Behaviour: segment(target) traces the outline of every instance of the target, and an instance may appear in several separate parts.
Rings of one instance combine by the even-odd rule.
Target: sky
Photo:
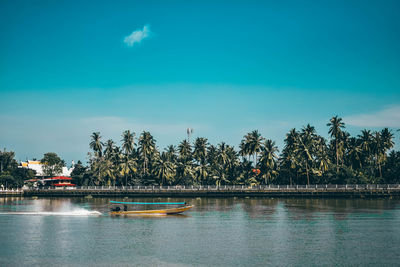
[[[15,151],[17,160],[40,159],[47,152],[55,152],[68,162],[72,160],[86,161],[91,133],[99,131],[104,141],[111,138],[120,144],[122,131],[129,129],[138,135],[145,130],[153,134],[161,151],[169,144],[177,144],[185,138],[187,127],[194,128],[192,140],[197,137],[207,137],[212,145],[223,141],[237,147],[246,132],[258,129],[264,137],[274,140],[281,149],[285,135],[291,128],[299,129],[308,123],[316,127],[319,134],[328,138],[327,123],[332,116],[339,115],[346,124],[346,130],[356,136],[364,127],[375,131],[387,126],[395,133],[396,149],[399,149],[400,107],[400,38],[399,1],[154,1],[15,1],[2,0],[0,6],[0,148]]]

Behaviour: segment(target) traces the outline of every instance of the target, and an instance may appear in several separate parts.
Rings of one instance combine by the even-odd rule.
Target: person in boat
[[[118,206],[114,207],[116,208],[111,208],[111,211],[116,212],[118,212],[122,209]]]

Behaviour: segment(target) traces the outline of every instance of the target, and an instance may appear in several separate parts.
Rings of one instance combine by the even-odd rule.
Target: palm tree
[[[100,158],[102,155],[102,149],[103,143],[101,141],[101,137],[99,132],[93,132],[91,136],[92,141],[90,143],[90,148],[94,151],[96,156],[98,156]]]
[[[260,161],[259,163],[261,171],[265,179],[265,184],[267,184],[270,179],[275,175],[278,174],[276,170],[278,157],[277,155],[278,151],[278,147],[276,146],[274,141],[267,139],[264,144],[261,150]]]
[[[132,152],[134,148],[134,139],[135,133],[131,133],[129,130],[125,130],[122,135],[123,139],[121,140],[122,142],[122,149],[125,153],[125,155],[130,155]]]
[[[347,148],[347,156],[349,160],[350,167],[353,168],[361,168],[362,166],[362,160],[361,162],[362,154],[362,150],[359,144],[359,140],[354,137],[350,137],[352,138],[349,138]]]
[[[375,161],[378,166],[379,173],[379,177],[382,178],[382,170],[381,166],[385,158],[385,150],[382,138],[381,137],[381,133],[377,131],[375,132],[374,132],[371,146]]]
[[[201,184],[203,184],[207,181],[209,173],[208,166],[203,164],[200,164],[194,168],[196,176],[196,180]]]
[[[94,159],[92,160],[93,168],[92,167],[93,171],[97,174],[97,180],[100,181],[101,181],[101,166],[100,161],[102,158],[102,150],[103,144],[101,141],[101,137],[99,132],[94,132],[93,134],[92,132],[91,138],[92,140],[89,145],[90,147],[94,152]]]
[[[178,161],[176,171],[176,176],[180,184],[189,184],[193,183],[194,173],[193,165],[188,162]]]
[[[297,129],[293,128],[286,135],[286,137],[284,141],[284,148],[282,152],[281,159],[281,163],[282,167],[286,168],[289,174],[290,186],[292,183],[292,174],[294,170],[296,172],[296,176],[297,178],[298,174],[297,170],[299,165],[298,154],[296,154],[296,151],[298,151],[298,139],[299,133],[295,130]]]
[[[198,138],[195,140],[194,147],[193,156],[196,161],[201,164],[205,164],[206,159],[207,155],[207,143],[208,143],[206,138]]]
[[[165,150],[166,155],[169,161],[173,162],[174,164],[177,160],[176,150],[175,146],[171,145],[169,145]]]
[[[337,174],[339,171],[339,140],[342,136],[343,132],[342,131],[345,127],[345,123],[341,121],[343,119],[337,116],[333,116],[330,121],[327,125],[328,126],[330,126],[329,132],[328,132],[331,136],[335,138],[336,156]]]
[[[191,160],[192,154],[191,144],[185,139],[178,145],[179,159],[181,160],[185,163]]]
[[[329,157],[328,150],[325,139],[319,136],[315,138],[315,156],[318,169],[318,173],[321,177],[329,168],[329,166],[331,162]]]
[[[122,151],[124,151],[124,155],[122,159],[123,160],[120,164],[120,174],[124,176],[125,178],[125,186],[129,185],[128,184],[128,175],[132,172],[136,172],[137,170],[135,161],[131,159],[131,155],[134,149],[134,139],[135,133],[131,133],[130,130],[127,130],[123,132],[122,137]]]
[[[343,167],[345,162],[345,158],[344,157],[348,148],[349,143],[348,145],[349,140],[351,137],[350,133],[343,131],[339,142],[338,151],[339,159],[341,159],[342,167]]]
[[[218,144],[216,159],[216,166],[218,171],[218,175],[214,178],[216,178],[216,185],[220,186],[222,182],[227,182],[226,175],[226,170],[229,160],[228,150],[229,150],[228,146],[223,142],[219,143],[221,144]]]
[[[165,152],[162,152],[161,156],[156,159],[154,167],[154,172],[155,176],[159,179],[160,183],[160,185],[164,185],[166,180],[169,184],[171,182],[170,181],[173,177],[175,173],[175,169],[176,167],[174,163],[170,161],[169,157],[168,156]]]
[[[103,183],[102,174],[101,170],[102,164],[99,159],[95,158],[97,159],[91,159],[90,162],[90,168],[91,172],[93,175],[94,177],[95,175],[97,176],[96,179],[91,179],[91,183],[89,184],[93,183],[94,185],[98,185],[102,183]]]
[[[216,164],[217,160],[216,161],[217,155],[217,149],[214,145],[210,145],[207,150],[207,161],[210,166],[211,164],[211,166]]]
[[[362,149],[362,158],[363,166],[369,166],[371,179],[375,179],[374,172],[374,144],[374,138],[370,130],[365,129],[361,131],[361,135],[358,135],[361,151]]]
[[[258,131],[259,130],[255,130],[250,133],[248,133],[245,137],[245,142],[244,140],[245,146],[245,151],[250,155],[254,155],[254,161],[255,163],[254,165],[256,168],[257,164],[257,155],[260,150],[261,150],[262,142],[264,139]]]
[[[361,131],[361,135],[358,135],[358,136],[360,140],[360,145],[362,150],[367,153],[370,153],[372,143],[372,139],[373,137],[370,130],[367,130],[365,129]]]
[[[392,139],[393,139],[394,135],[393,134],[388,128],[384,128],[380,133],[380,137],[381,145],[380,144],[381,150],[381,161],[380,163],[386,162],[387,160],[387,151],[394,147],[394,143]],[[382,174],[381,165],[380,168],[380,176],[382,179]]]
[[[119,174],[123,177],[125,177],[125,186],[128,186],[128,180],[127,178],[132,174],[130,173],[135,173],[137,170],[137,165],[136,161],[135,161],[127,155],[124,155],[122,159],[119,164]]]
[[[393,133],[387,128],[383,128],[381,132],[381,137],[385,151],[389,150],[394,147],[393,137],[394,137]]]
[[[363,157],[363,162],[369,164],[371,160],[372,144],[373,137],[370,130],[367,130],[365,129],[361,131],[361,135],[358,135],[359,140],[360,144],[360,147],[362,151]]]
[[[250,162],[250,155],[248,147],[247,136],[247,134],[242,140],[239,146],[239,154],[243,159],[245,156],[249,156],[248,162],[249,160]]]
[[[101,177],[106,177],[110,180],[108,180],[108,184],[109,184],[111,183],[111,179],[113,182],[114,187],[115,185],[116,178],[115,173],[115,167],[111,161],[111,160],[106,159],[102,159],[100,162],[100,171]]]
[[[227,147],[226,143],[222,142],[219,145],[218,143],[217,157],[217,161],[219,164],[224,166],[227,162],[228,160]]]
[[[110,139],[106,141],[105,149],[104,151],[104,155],[107,159],[111,159],[114,155],[115,151],[115,144],[113,140],[111,139]]]
[[[309,186],[310,182],[309,174],[310,170],[310,167],[312,167],[313,159],[314,161],[313,155],[315,136],[315,129],[312,125],[311,127],[309,124],[305,127],[304,126],[300,135],[299,135],[297,139],[297,143],[295,153],[298,153],[301,159],[301,162],[304,163],[305,171],[306,169],[307,183]]]
[[[155,141],[152,135],[148,132],[144,131],[141,135],[139,139],[139,153],[143,160],[143,174],[147,174],[148,172],[147,167],[148,169],[148,163],[149,159],[148,157],[152,155],[155,151],[156,149],[155,145]]]

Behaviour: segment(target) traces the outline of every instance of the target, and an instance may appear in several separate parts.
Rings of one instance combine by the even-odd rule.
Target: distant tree
[[[207,150],[208,142],[207,138],[198,138],[195,140],[194,147],[193,156],[194,158],[199,164],[204,165],[206,161],[207,155]]]
[[[19,168],[17,167],[12,170],[11,174],[14,178],[14,182],[15,186],[19,187],[24,185],[24,181],[27,180],[29,180],[35,178],[36,172],[35,170],[24,168]]]
[[[174,163],[177,161],[177,151],[175,147],[176,146],[170,145],[165,149],[166,156],[168,159],[170,161]]]
[[[254,159],[254,165],[256,168],[257,164],[258,155],[257,157],[257,155],[260,151],[262,146],[262,142],[264,139],[258,131],[259,130],[255,130],[245,135],[240,145],[240,150],[241,148],[240,154],[244,156],[245,155],[249,155],[247,156],[253,155]]]
[[[261,175],[265,178],[264,179],[265,184],[268,184],[268,180],[269,182],[273,177],[277,175],[277,163],[278,157],[277,152],[278,154],[278,148],[275,144],[275,142],[269,139],[267,139],[262,147],[261,151],[261,155],[259,165],[261,171]]]
[[[122,137],[124,138],[120,141],[124,142],[122,144],[122,149],[125,154],[126,155],[130,155],[132,152],[134,148],[134,143],[135,133],[131,133],[129,130],[125,130],[127,131],[124,131]]]
[[[16,164],[15,159],[14,161],[15,153],[11,151],[6,151],[4,148],[4,151],[0,151],[0,173],[2,173],[10,168],[14,164]]]
[[[119,174],[124,177],[125,177],[125,186],[128,186],[128,176],[131,176],[132,174],[137,172],[137,162],[127,155],[124,155],[121,160],[118,167],[119,171]]]
[[[295,151],[299,156],[301,167],[305,169],[306,173],[307,180],[307,184],[310,185],[310,172],[313,172],[312,168],[314,161],[314,155],[316,135],[315,128],[312,126],[308,125],[302,128],[302,130],[297,139],[296,151]]]
[[[87,171],[87,168],[83,165],[81,161],[79,160],[74,166],[74,168],[72,172],[71,171],[71,176],[73,179],[74,183],[80,186],[81,186],[84,184],[85,180],[85,175]]]
[[[108,139],[105,144],[104,155],[107,159],[110,159],[114,157],[115,156],[116,148],[114,141],[112,139]]]
[[[343,134],[342,129],[346,128],[345,127],[345,123],[341,121],[343,119],[337,116],[333,116],[330,121],[330,122],[326,125],[330,127],[328,133],[334,138],[335,142],[336,157],[337,173],[339,170],[339,146],[340,138],[341,138]]]
[[[90,143],[90,148],[94,151],[95,155],[95,156],[100,157],[102,156],[102,152],[103,142],[102,144],[101,139],[100,132],[93,132],[91,136],[92,141]]]
[[[192,155],[192,150],[191,145],[185,138],[178,146],[179,158],[181,161],[187,163],[185,162],[191,161]]]
[[[175,174],[176,165],[172,162],[170,160],[166,152],[162,152],[161,156],[157,157],[154,168],[154,175],[158,178],[160,185],[163,185],[167,183],[170,185]]]
[[[139,143],[138,141],[139,146],[138,150],[140,158],[140,159],[143,163],[143,175],[147,175],[149,173],[148,168],[149,170],[149,163],[151,158],[156,151],[156,146],[155,142],[156,142],[152,135],[151,136],[150,132],[144,131],[139,138]]]
[[[54,176],[60,174],[62,171],[62,167],[66,166],[65,165],[64,161],[55,153],[51,152],[45,153],[43,159],[41,159],[41,163],[43,164],[43,172],[45,176]]]

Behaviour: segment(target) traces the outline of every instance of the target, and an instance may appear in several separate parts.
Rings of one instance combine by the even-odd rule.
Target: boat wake
[[[98,216],[102,215],[102,213],[98,211],[92,211],[84,209],[75,209],[77,210],[65,211],[61,211],[55,212],[51,211],[42,211],[22,212],[0,212],[0,215],[28,215],[49,216]]]

